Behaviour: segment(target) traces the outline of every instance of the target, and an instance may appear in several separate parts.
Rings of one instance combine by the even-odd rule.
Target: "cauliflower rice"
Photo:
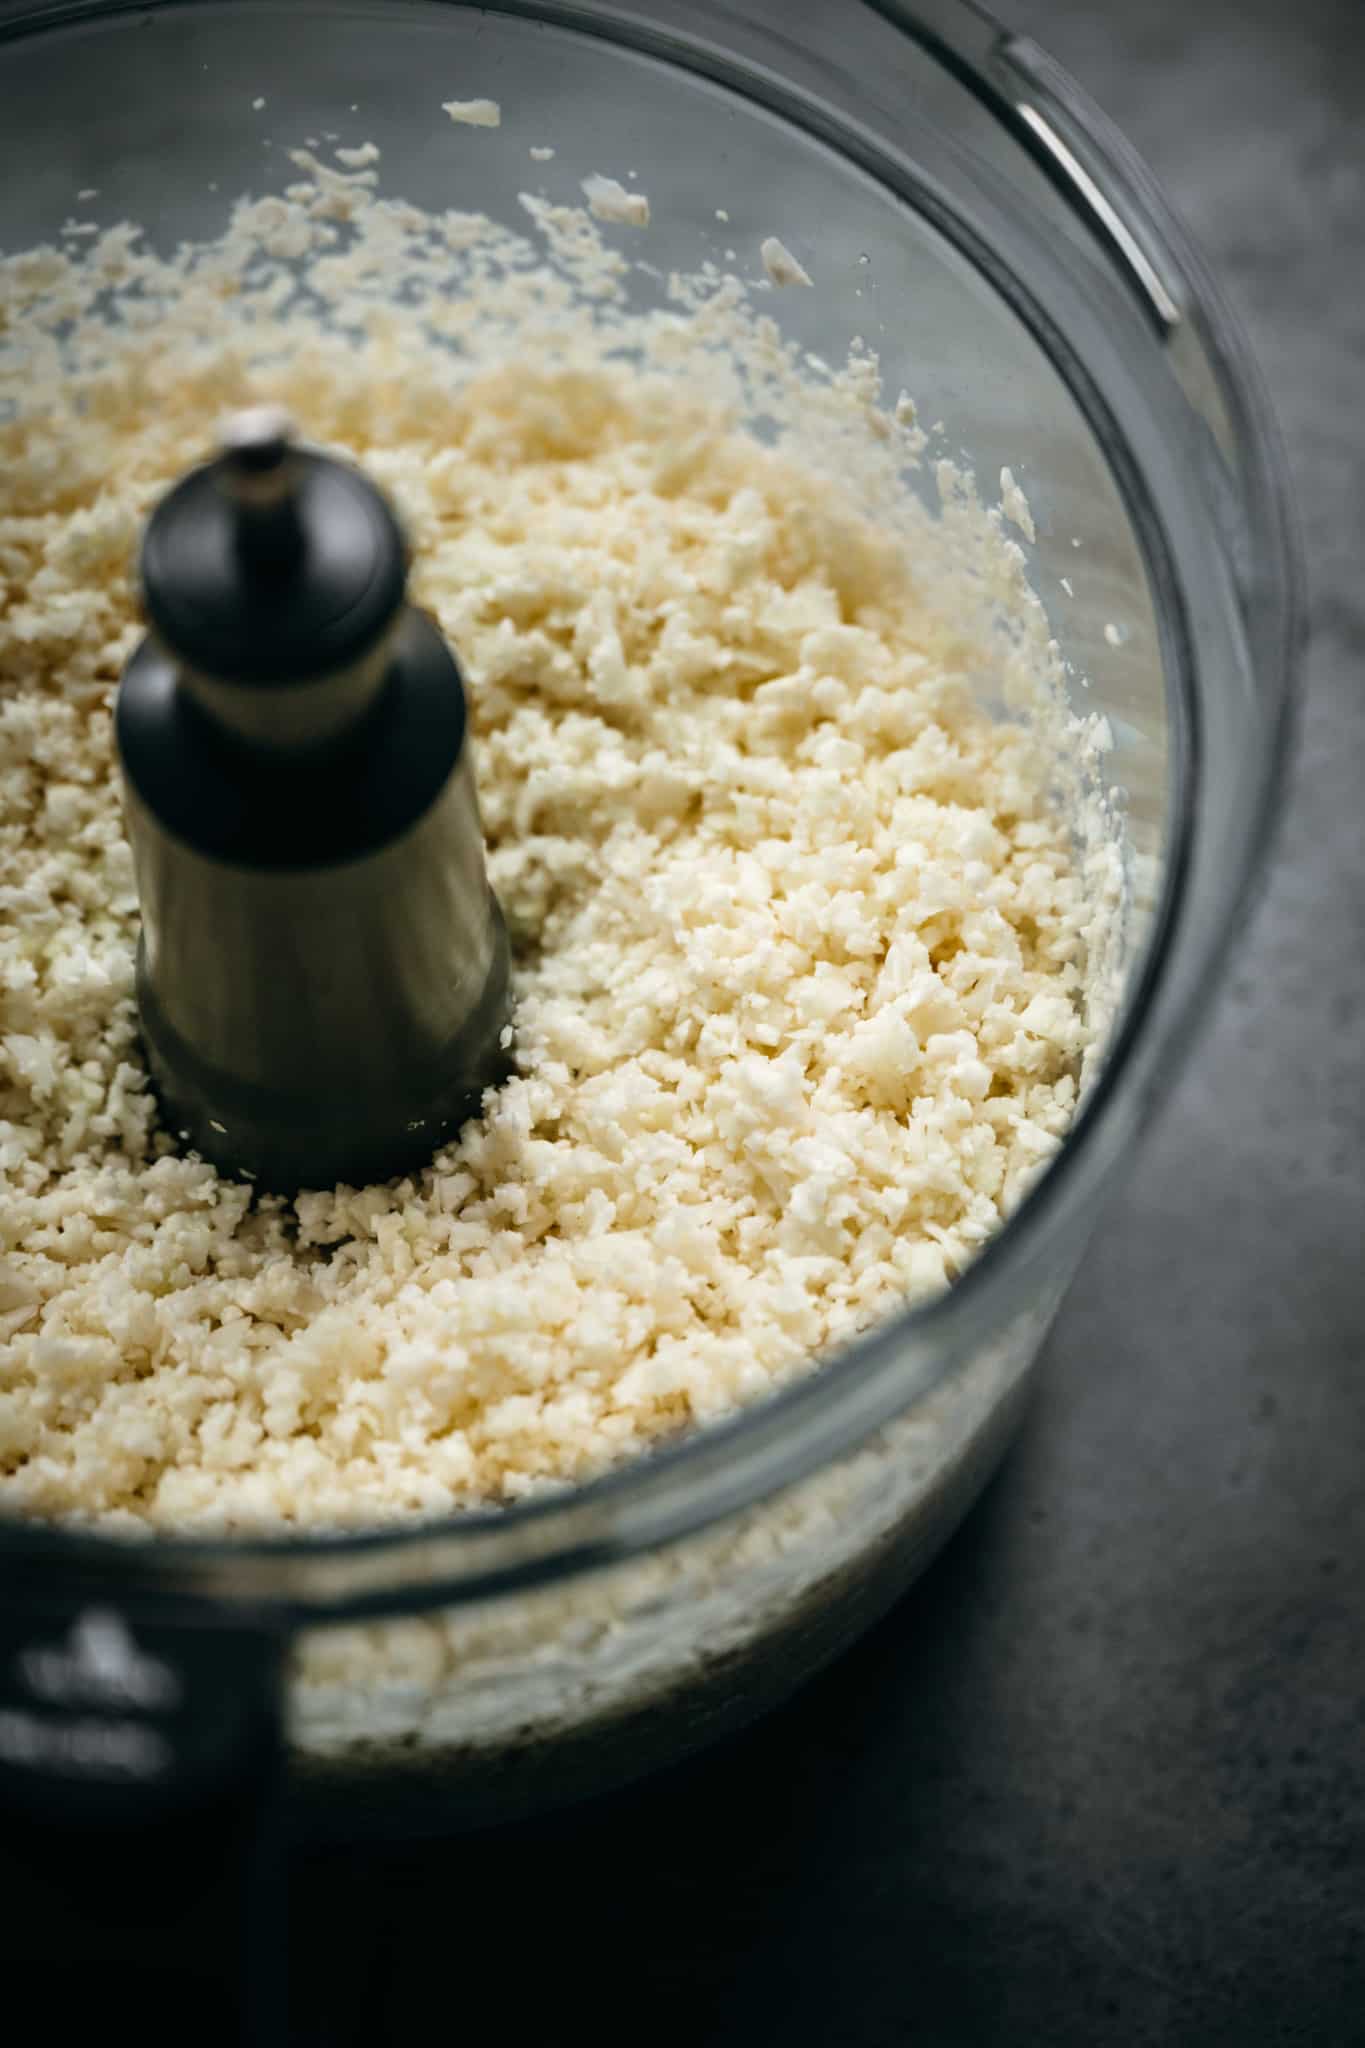
[[[579,1481],[764,1395],[894,1308],[951,1284],[1054,1150],[1074,1114],[1083,1065],[1100,1038],[1094,873],[1057,793],[1058,667],[1015,549],[949,477],[945,517],[897,529],[873,490],[839,489],[792,445],[746,432],[734,381],[744,360],[818,414],[809,379],[735,290],[680,286],[622,350],[624,267],[581,210],[525,199],[545,251],[471,216],[422,217],[305,155],[291,197],[242,206],[224,243],[163,262],[114,229],[76,256],[41,252],[0,265],[0,390],[13,401],[0,458],[0,1510],[124,1529],[349,1525],[447,1513]],[[216,414],[249,396],[289,403],[313,440],[351,452],[398,502],[415,545],[415,598],[435,614],[465,667],[490,873],[513,933],[518,1072],[427,1172],[398,1184],[257,1201],[159,1130],[138,1046],[131,977],[138,921],[110,732],[116,681],[139,633],[130,563],[149,506],[204,450]],[[889,476],[918,453],[910,409],[883,414],[866,357],[823,392]],[[1024,624],[994,647],[955,585],[970,516],[996,585]],[[716,375],[677,376],[694,348]],[[993,695],[1037,716],[1001,717]]]

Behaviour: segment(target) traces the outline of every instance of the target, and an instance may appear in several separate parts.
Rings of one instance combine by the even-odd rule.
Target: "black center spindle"
[[[280,1192],[385,1179],[416,1168],[453,1135],[508,1065],[508,944],[487,880],[460,673],[434,622],[405,603],[407,550],[390,506],[355,466],[298,445],[287,414],[260,406],[227,422],[216,458],[184,479],[155,510],[143,542],[142,586],[151,633],[128,662],[115,719],[142,918],[136,989],[148,1063],[171,1126],[219,1167]]]

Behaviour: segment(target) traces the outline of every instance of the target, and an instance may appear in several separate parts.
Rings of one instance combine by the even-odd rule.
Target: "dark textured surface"
[[[1314,627],[1299,759],[1272,880],[1200,1050],[1098,1239],[1055,1332],[1041,1397],[1002,1477],[938,1566],[874,1637],[791,1707],[722,1755],[592,1817],[479,1845],[312,1866],[300,1955],[317,1987],[338,1928],[372,1928],[368,1999],[314,2012],[330,2037],[406,2040],[477,1981],[504,2039],[568,2043],[587,2020],[598,2038],[956,2048],[954,2044],[1347,2048],[1365,2039],[1365,1342],[1362,1036],[1365,1032],[1365,623],[1360,565],[1365,558],[1365,10],[1358,1],[1017,0],[1000,11],[1055,52],[1139,144],[1207,250],[1253,337],[1290,445],[1309,551]]]
[[[353,1858],[315,1857],[294,1870],[298,2040],[361,2044],[487,2037],[514,2043],[689,2041],[729,2048],[770,2041],[834,2048],[1137,2048],[1174,2042],[1200,2048],[1348,2048],[1365,2040],[1365,1342],[1362,1038],[1365,1034],[1365,518],[1365,7],[1360,0],[999,0],[1000,11],[1068,65],[1144,151],[1213,259],[1257,346],[1290,444],[1308,540],[1315,631],[1293,795],[1270,886],[1200,1050],[1095,1245],[1056,1329],[1041,1395],[1006,1470],[939,1564],[878,1632],[797,1702],[718,1756],[590,1815],[489,1840]]]

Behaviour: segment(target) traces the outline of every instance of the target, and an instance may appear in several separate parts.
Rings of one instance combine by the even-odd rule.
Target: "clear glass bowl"
[[[771,1402],[567,1497],[417,1530],[312,1540],[131,1544],[7,1523],[1,1531],[9,1593],[37,1614],[112,1607],[145,1643],[219,1646],[220,1688],[282,1672],[291,1797],[318,1828],[450,1826],[590,1793],[687,1751],[785,1695],[885,1609],[960,1516],[1006,1444],[1050,1318],[1083,1250],[1098,1206],[1172,1078],[1263,859],[1281,773],[1299,622],[1296,558],[1276,437],[1241,339],[1196,256],[1128,147],[1043,53],[960,0],[783,10],[700,0],[465,5],[441,0],[182,0],[141,7],[24,0],[0,9],[0,250],[56,239],[84,187],[96,219],[141,221],[159,249],[220,231],[230,196],[287,183],[286,147],[325,130],[382,147],[385,192],[513,220],[526,183],[575,201],[583,174],[637,165],[655,206],[647,257],[664,274],[781,235],[820,286],[774,296],[782,330],[834,362],[860,333],[879,353],[888,389],[904,386],[984,479],[1008,464],[1026,488],[1038,528],[1028,565],[1063,650],[1112,725],[1134,879],[1122,1011],[1104,1070],[1054,1165],[949,1296],[891,1322]],[[504,121],[460,153],[454,194],[444,94],[499,99]]]

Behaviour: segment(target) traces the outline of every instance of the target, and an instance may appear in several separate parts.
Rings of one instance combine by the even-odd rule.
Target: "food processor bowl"
[[[574,1491],[430,1526],[246,1540],[137,1539],[4,1521],[0,1769],[16,1802],[135,1817],[233,1782],[310,1830],[450,1829],[592,1794],[698,1747],[789,1693],[888,1606],[956,1523],[1008,1441],[1046,1331],[1106,1195],[1171,1081],[1264,860],[1285,753],[1299,615],[1295,550],[1275,432],[1239,333],[1179,227],[1128,148],[1049,59],[963,0],[897,0],[787,13],[719,0],[494,0],[174,0],[138,5],[22,0],[0,8],[0,252],[61,240],[69,218],[138,222],[159,251],[221,234],[232,200],[289,183],[289,150],[323,134],[381,149],[385,194],[516,222],[523,189],[577,205],[584,176],[636,172],[653,210],[626,285],[642,306],[665,303],[669,273],[759,267],[759,245],[777,235],[815,282],[770,300],[782,336],[830,364],[861,342],[877,354],[886,391],[911,391],[934,446],[989,485],[1008,467],[1032,510],[1026,567],[1065,659],[1078,710],[1108,719],[1107,779],[1120,791],[1127,882],[1118,1005],[1105,1058],[1058,1156],[949,1293],[884,1324],[772,1399]],[[102,1629],[106,1669],[165,1672],[144,1701],[85,1703],[83,1740],[59,1732],[71,1704],[34,1696],[35,1645],[90,1639]],[[450,96],[498,101],[498,127],[453,128],[440,103]],[[907,474],[904,487],[935,503],[932,465]],[[161,1684],[156,1742],[135,1742]]]

